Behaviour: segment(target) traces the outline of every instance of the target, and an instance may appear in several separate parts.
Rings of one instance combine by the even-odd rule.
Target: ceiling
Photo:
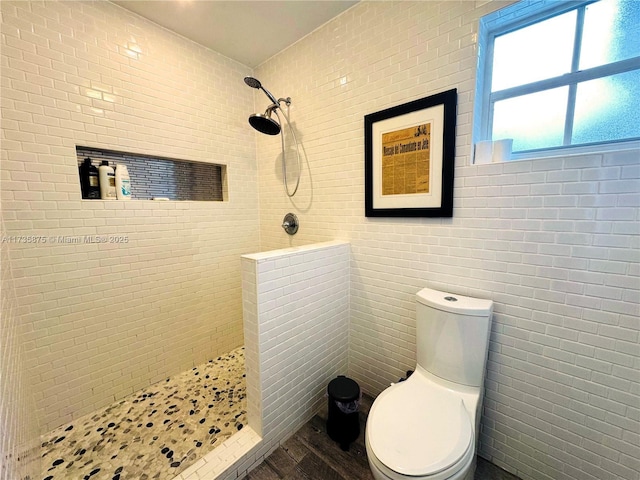
[[[236,0],[232,1],[214,0],[136,0],[122,1],[112,0],[117,4],[189,39],[253,68],[284,49],[355,4],[357,0],[327,0],[254,1]]]

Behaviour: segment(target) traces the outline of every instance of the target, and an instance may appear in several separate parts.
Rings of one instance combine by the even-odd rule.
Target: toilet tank
[[[417,293],[416,320],[417,364],[425,370],[443,379],[463,385],[478,386],[482,385],[488,350],[491,317],[493,302],[489,300],[478,299],[446,293],[426,288]]]

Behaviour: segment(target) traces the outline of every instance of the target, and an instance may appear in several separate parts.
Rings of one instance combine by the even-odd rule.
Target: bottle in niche
[[[115,172],[115,182],[117,198],[119,200],[131,200],[131,186],[130,177],[128,171],[127,166],[123,164],[117,164]]]
[[[98,168],[92,164],[91,158],[87,157],[79,168],[80,174],[80,180],[82,196],[83,199],[100,199],[101,197],[99,185],[99,177]]]
[[[114,169],[109,165],[108,161],[103,160],[101,164],[98,169],[99,173],[100,198],[104,200],[116,200],[115,175]]]

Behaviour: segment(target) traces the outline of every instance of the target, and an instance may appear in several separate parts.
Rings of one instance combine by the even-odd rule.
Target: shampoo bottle
[[[128,171],[127,166],[123,164],[117,164],[115,172],[115,181],[117,197],[118,200],[131,200],[131,186],[130,177]]]
[[[100,199],[101,195],[100,194],[98,168],[92,164],[91,158],[87,157],[84,162],[80,167],[80,179],[82,195],[82,199]]]
[[[104,200],[116,200],[115,178],[115,174],[113,168],[109,166],[108,161],[103,160],[101,164],[98,169],[99,173],[100,197]]]

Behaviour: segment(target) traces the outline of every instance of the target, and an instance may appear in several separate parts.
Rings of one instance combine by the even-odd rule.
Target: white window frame
[[[640,148],[640,138],[607,141],[587,144],[566,145],[571,137],[577,85],[581,82],[640,69],[640,56],[578,71],[580,49],[574,46],[581,42],[585,7],[598,0],[592,0],[561,2],[540,0],[534,1],[524,0],[480,18],[478,41],[478,64],[476,85],[473,138],[473,144],[485,140],[492,140],[490,130],[492,124],[493,106],[497,101],[564,86],[569,86],[569,102],[565,118],[564,145],[514,153],[510,159],[545,158],[570,154],[579,154],[636,149]],[[567,12],[573,10],[577,10],[577,27],[575,33],[571,73],[497,91],[491,93],[494,42],[496,37]]]

